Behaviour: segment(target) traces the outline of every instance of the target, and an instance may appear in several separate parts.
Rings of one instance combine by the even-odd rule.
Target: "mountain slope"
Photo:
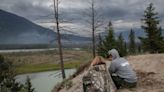
[[[28,45],[30,44],[34,45],[35,44],[55,44],[56,42],[56,32],[55,32],[51,30],[40,26],[35,24],[28,20],[24,18],[14,14],[1,10],[0,11],[0,45],[13,44],[17,44],[21,45],[28,44]],[[62,40],[64,45],[71,45],[71,43],[75,43],[79,45],[80,44],[86,44],[86,40],[88,43],[90,40],[90,38],[77,36],[76,35],[66,34],[62,34]]]
[[[53,38],[54,40],[55,35],[56,35],[52,30],[44,28],[33,23],[22,17],[18,16],[14,14],[9,13],[2,10],[0,10],[0,44],[46,44],[44,43],[48,44]]]

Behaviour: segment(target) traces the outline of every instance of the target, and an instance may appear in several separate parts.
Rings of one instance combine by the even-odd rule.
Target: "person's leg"
[[[132,88],[136,87],[137,83],[136,82],[132,83],[131,83],[124,81],[123,85],[121,86],[127,88]]]
[[[118,90],[122,85],[123,83],[123,79],[118,76],[111,76],[113,80],[113,81],[115,84]]]
[[[113,80],[113,81],[115,84],[117,88],[117,89],[122,88],[132,88],[136,87],[137,83],[136,82],[132,83],[127,82],[122,78],[118,76],[111,76]]]

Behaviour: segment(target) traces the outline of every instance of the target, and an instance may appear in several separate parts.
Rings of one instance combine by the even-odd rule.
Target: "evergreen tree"
[[[138,49],[138,53],[141,53],[142,52],[141,45],[142,44],[138,44],[137,49]]]
[[[144,24],[143,23],[142,27],[146,33],[146,37],[145,38],[143,37],[138,38],[141,40],[142,46],[144,51],[147,51],[151,53],[157,53],[164,52],[164,40],[162,36],[161,31],[162,30],[160,26],[159,25],[159,20],[157,16],[159,14],[155,12],[155,8],[154,8],[152,3],[151,2],[144,12],[144,19],[143,17],[142,21]]]
[[[126,56],[127,52],[126,51],[126,44],[125,46],[126,42],[125,44],[124,40],[122,36],[122,33],[120,33],[120,34],[117,41],[117,49],[121,57],[122,56]]]
[[[27,76],[26,82],[25,85],[26,83],[26,88],[28,92],[34,92],[34,88],[32,88],[32,86],[30,78]]]
[[[124,54],[127,55],[128,53],[127,48],[127,44],[128,43],[124,42]]]
[[[19,92],[23,87],[23,85],[15,81],[14,76],[15,76],[13,66],[12,68],[12,64],[6,61],[5,60],[4,56],[2,55],[0,55],[0,85],[1,83],[0,88],[0,92]]]
[[[108,51],[114,48],[116,48],[116,41],[114,35],[114,30],[111,22],[110,21],[107,27],[107,34],[104,39],[103,41],[99,42],[99,45],[97,47],[97,51],[98,55],[105,57],[107,57],[108,53]]]
[[[135,32],[131,29],[129,36],[129,53],[132,54],[136,53],[136,49],[135,38]]]
[[[103,41],[101,35],[99,33],[98,37],[99,41],[97,47],[97,51],[98,55],[103,56],[103,53],[105,50],[104,46],[102,42]]]

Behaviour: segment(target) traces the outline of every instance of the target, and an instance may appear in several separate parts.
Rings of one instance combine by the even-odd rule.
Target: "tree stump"
[[[102,65],[97,65],[90,67],[88,71],[87,71],[83,77],[83,92],[116,92],[117,89],[116,88],[115,84],[114,84],[110,74],[108,71],[108,70],[105,64],[100,64]]]

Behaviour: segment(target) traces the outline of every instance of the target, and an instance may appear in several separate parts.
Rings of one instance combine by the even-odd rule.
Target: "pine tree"
[[[127,48],[127,44],[128,43],[124,42],[124,51],[125,57],[128,53]]]
[[[138,44],[137,49],[138,49],[138,53],[142,53],[141,44]]]
[[[126,51],[126,44],[125,46],[126,42],[125,44],[124,40],[122,36],[122,33],[120,33],[120,34],[117,41],[117,49],[121,57],[124,56],[126,56],[127,52]]]
[[[26,81],[25,85],[26,83],[26,88],[28,92],[34,92],[34,88],[32,88],[31,80],[30,79],[28,75],[27,77]]]
[[[132,54],[136,53],[136,49],[135,38],[135,32],[131,29],[129,36],[129,53]]]
[[[0,88],[0,92],[19,92],[23,87],[23,85],[17,82],[16,81],[14,77],[15,76],[13,67],[11,63],[6,61],[3,55],[0,55],[0,85],[1,83]]]
[[[99,42],[99,45],[97,47],[97,51],[98,55],[105,57],[107,57],[108,53],[108,51],[114,48],[116,48],[116,41],[114,35],[114,30],[111,22],[110,21],[107,27],[107,32],[108,32],[103,41]]]
[[[102,42],[103,42],[101,35],[100,33],[98,36],[99,41],[97,46],[97,50],[96,48],[98,55],[103,56],[103,51],[104,53],[105,49]]]
[[[144,30],[146,34],[146,37],[145,38],[143,37],[138,38],[141,40],[142,46],[145,51],[152,53],[157,53],[164,52],[164,38],[162,36],[161,32],[162,28],[159,25],[159,20],[157,16],[159,14],[155,12],[155,8],[154,8],[152,3],[151,2],[144,12],[144,19],[143,17],[142,22],[145,23],[141,26]]]

